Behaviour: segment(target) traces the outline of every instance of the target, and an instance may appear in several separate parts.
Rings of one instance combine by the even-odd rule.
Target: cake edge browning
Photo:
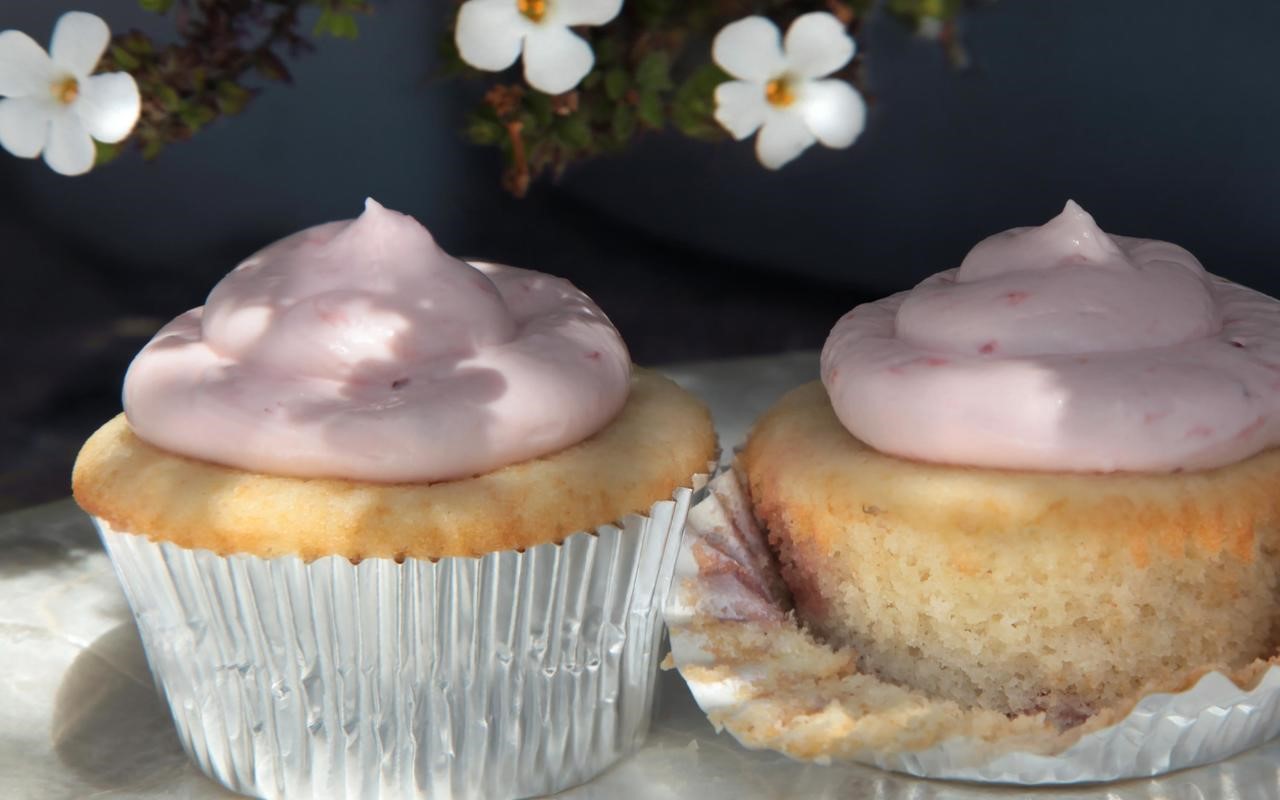
[[[917,753],[948,742],[964,740],[965,758],[974,765],[1003,754],[1016,752],[1050,756],[1062,753],[1085,736],[1121,722],[1148,694],[1185,692],[1210,672],[1220,672],[1244,692],[1254,689],[1280,658],[1260,659],[1234,670],[1218,665],[1208,665],[1144,685],[1129,697],[1100,710],[1081,724],[1063,730],[1045,713],[1010,715],[988,709],[968,707],[859,671],[856,651],[831,646],[788,619],[773,621],[714,620],[697,627],[698,640],[715,668],[683,666],[687,679],[714,683],[735,675],[750,675],[750,681],[736,681],[735,703],[708,714],[716,729],[728,729],[742,745],[754,749],[771,749],[804,761],[869,761],[888,754]]]
[[[297,556],[307,560],[336,555],[355,561],[372,557],[404,559],[468,556],[532,547],[613,522],[631,513],[643,513],[708,467],[718,447],[708,409],[697,398],[656,372],[636,368],[629,400],[619,415],[598,434],[562,451],[467,479],[430,484],[382,484],[334,479],[306,479],[258,474],[171,454],[145,443],[132,433],[122,413],[104,425],[83,446],[73,470],[73,494],[81,507],[119,531],[141,534],[191,549],[206,549],[222,555],[242,553],[263,557]]]
[[[1230,467],[1198,473],[1158,475],[1102,475],[1011,472],[917,463],[878,453],[848,434],[836,419],[820,383],[792,391],[758,421],[737,461],[755,511],[778,556],[801,620],[820,638],[858,651],[860,670],[933,696],[1016,716],[1045,712],[1058,728],[1069,729],[1130,698],[1141,686],[1162,685],[1205,669],[1239,670],[1276,652],[1274,601],[1280,577],[1280,453],[1269,451]]]

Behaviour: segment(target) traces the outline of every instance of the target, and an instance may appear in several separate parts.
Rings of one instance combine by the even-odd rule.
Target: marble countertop
[[[0,516],[0,798],[7,800],[58,800],[76,798],[189,798],[193,800],[234,797],[198,771],[181,750],[165,707],[154,687],[129,610],[89,520],[68,500]],[[675,672],[664,674],[654,729],[644,749],[594,781],[560,796],[577,800],[644,798],[648,800],[763,800],[767,798],[848,798],[859,797],[963,800],[1028,796],[1029,790],[922,781],[853,765],[825,766],[795,763],[778,754],[747,751],[711,728]],[[725,445],[740,443],[751,420],[787,389],[817,375],[815,353],[677,366],[665,371],[711,404]],[[1280,741],[1223,763],[1150,780],[1113,785],[1034,791],[1035,796],[1062,800],[1082,798],[1274,798],[1280,800]]]

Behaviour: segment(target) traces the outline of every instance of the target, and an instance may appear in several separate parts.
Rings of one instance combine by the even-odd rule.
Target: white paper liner
[[[661,617],[692,492],[682,488],[641,515],[529,549],[438,561],[326,558],[308,562],[295,557],[220,556],[118,531],[95,520],[133,611],[157,686],[168,702],[183,746],[204,772],[234,791],[264,798],[513,798],[552,793],[588,780],[642,743],[650,721],[663,625]]]
[[[711,481],[709,495],[692,509],[677,563],[675,582],[665,607],[674,660],[701,709],[748,748],[775,750],[802,761],[829,763],[835,756],[920,777],[1009,784],[1062,784],[1112,781],[1152,776],[1218,761],[1255,747],[1280,734],[1280,666],[1267,666],[1251,689],[1242,689],[1223,673],[1209,672],[1183,692],[1148,694],[1120,721],[1077,736],[1063,736],[1061,745],[1044,752],[1020,752],[1017,744],[955,736],[922,748],[850,752],[846,722],[834,717],[826,730],[815,730],[813,709],[824,709],[821,699],[801,712],[810,716],[802,723],[778,714],[773,725],[762,727],[750,704],[762,702],[756,692],[772,669],[784,672],[801,684],[823,685],[823,677],[816,663],[810,676],[779,652],[777,662],[723,657],[723,636],[742,626],[786,626],[798,633],[799,625],[787,612],[780,575],[736,473],[728,472]],[[834,693],[825,700],[835,706]]]

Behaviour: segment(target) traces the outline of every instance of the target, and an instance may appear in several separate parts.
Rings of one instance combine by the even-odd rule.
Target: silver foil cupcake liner
[[[1207,672],[1182,692],[1148,694],[1120,719],[1082,728],[1078,735],[1010,737],[1006,740],[959,735],[939,738],[917,748],[862,748],[851,745],[852,731],[860,721],[839,712],[843,690],[864,692],[873,679],[834,680],[819,662],[836,651],[814,644],[812,671],[803,657],[778,651],[758,652],[756,640],[742,631],[767,637],[776,630],[798,642],[800,628],[783,600],[781,577],[737,475],[729,471],[712,480],[709,495],[691,510],[666,611],[674,661],[704,713],[748,748],[776,750],[798,760],[825,763],[842,759],[926,778],[1014,784],[1070,784],[1142,778],[1219,761],[1259,745],[1280,734],[1280,666],[1260,665],[1245,689],[1221,672]],[[913,719],[924,719],[921,696],[902,697],[904,708],[882,707],[883,717],[872,723],[910,726]],[[793,697],[778,688],[778,674],[799,688]]]
[[[552,793],[588,780],[642,743],[649,726],[663,626],[661,617],[692,492],[679,488],[671,500],[655,503],[648,513],[525,550],[438,561],[326,558],[305,562],[296,557],[262,558],[185,549],[96,523],[134,613],[152,672],[170,708],[183,747],[204,772],[235,792],[266,798],[517,798]]]

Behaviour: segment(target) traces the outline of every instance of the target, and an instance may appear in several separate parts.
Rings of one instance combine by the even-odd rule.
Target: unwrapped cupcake
[[[640,743],[649,723],[662,628],[660,610],[669,585],[695,473],[704,473],[717,445],[706,408],[668,380],[631,365],[626,348],[602,311],[568,282],[536,272],[451,258],[415,220],[370,202],[359,219],[312,227],[270,246],[243,262],[214,288],[206,303],[165,326],[133,361],[124,385],[125,412],[90,437],[73,472],[75,499],[94,517],[137,620],[152,671],[171,708],[182,744],[205,772],[235,791],[269,798],[519,797],[549,793],[587,780]]]
[[[1108,235],[1071,202],[1060,216],[1040,227],[1003,232],[978,244],[957,268],[936,274],[913,289],[854,309],[836,324],[821,355],[822,381],[793,390],[757,422],[737,460],[737,474],[720,478],[707,505],[695,510],[670,615],[675,658],[711,717],[749,746],[773,748],[799,758],[859,760],[927,776],[1022,782],[1073,782],[1149,775],[1217,759],[1259,743],[1280,731],[1280,670],[1273,670],[1280,618],[1280,302],[1207,273],[1189,252],[1169,243]]]

